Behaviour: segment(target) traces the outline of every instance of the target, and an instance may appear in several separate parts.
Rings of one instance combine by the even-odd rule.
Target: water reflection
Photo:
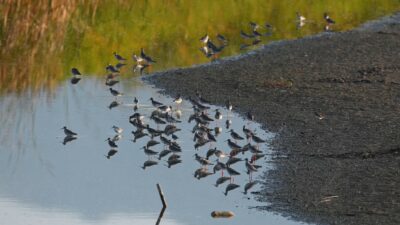
[[[9,129],[0,131],[0,137],[5,137],[8,133],[18,133],[18,130],[30,130],[26,135],[14,135],[4,141],[0,149],[0,206],[10,214],[1,214],[1,221],[21,223],[15,213],[28,214],[33,224],[39,224],[38,219],[79,224],[98,224],[132,220],[145,224],[155,224],[160,208],[160,202],[155,186],[156,182],[162,184],[169,206],[161,223],[182,224],[206,224],[215,223],[210,216],[212,210],[232,210],[236,216],[231,220],[217,222],[228,224],[242,224],[246,221],[255,224],[264,224],[267,219],[275,224],[297,224],[283,218],[266,213],[248,209],[248,206],[256,206],[257,202],[244,196],[245,188],[250,181],[243,161],[231,166],[243,175],[234,177],[234,183],[242,187],[232,190],[227,189],[228,180],[215,187],[220,171],[214,176],[212,168],[207,170],[209,174],[199,171],[201,179],[197,180],[194,176],[195,170],[204,169],[192,156],[196,153],[203,158],[207,157],[208,146],[200,147],[197,153],[194,149],[192,126],[186,122],[192,110],[189,103],[184,101],[180,107],[182,124],[178,126],[182,130],[175,134],[180,138],[176,140],[182,148],[179,158],[171,158],[173,151],[159,160],[160,154],[165,149],[162,143],[152,147],[159,155],[150,159],[158,164],[144,169],[140,168],[149,158],[141,147],[148,144],[150,137],[138,138],[134,144],[131,140],[135,137],[130,132],[133,128],[127,119],[134,113],[132,104],[123,104],[111,111],[106,108],[110,100],[114,99],[101,80],[86,78],[78,85],[72,85],[66,81],[50,100],[44,94],[36,98],[31,110],[20,114],[20,119],[31,121],[20,128],[13,120]],[[126,94],[118,100],[131,103],[136,95],[141,102],[137,112],[148,116],[154,109],[146,99],[153,97],[159,101],[172,103],[173,99],[160,95],[150,87],[134,85],[135,80],[124,80],[117,88]],[[223,153],[229,153],[227,143],[222,141],[232,137],[223,129],[215,146],[221,153],[208,156],[214,165],[217,155],[223,161]],[[116,134],[111,127],[115,125],[123,129],[122,138],[117,142],[118,148],[116,154],[111,151],[105,139]],[[60,128],[64,125],[77,134],[79,138],[65,145],[59,144],[66,136]],[[231,128],[239,132],[247,123],[230,112]],[[26,101],[23,97],[6,96],[1,99],[2,105],[8,99],[15,104]],[[252,128],[257,130],[257,134],[264,138],[271,138],[255,124],[251,124]],[[7,115],[8,108],[0,107],[2,115]],[[152,128],[157,125],[151,120],[147,120]],[[224,170],[224,177],[229,177],[229,172]],[[259,148],[266,153],[266,145]],[[225,118],[228,111],[221,110]],[[16,146],[17,142],[23,143],[23,146]],[[262,171],[269,167],[263,166]],[[243,145],[245,141],[237,143]],[[210,112],[216,108],[211,107]]]
[[[1,6],[0,31],[1,48],[0,53],[0,92],[15,91],[20,92],[28,90],[39,91],[44,87],[52,89],[69,76],[70,68],[76,67],[88,74],[103,74],[105,65],[111,64],[127,76],[136,71],[140,73],[207,62],[216,55],[209,53],[210,46],[205,49],[199,38],[207,34],[213,39],[213,43],[220,42],[213,51],[218,53],[218,57],[234,55],[260,44],[275,40],[297,38],[323,31],[326,25],[323,13],[328,12],[335,20],[335,25],[327,28],[339,31],[349,29],[365,21],[399,10],[398,0],[364,0],[312,1],[303,0],[294,2],[290,0],[215,1],[209,0],[198,2],[187,1],[183,2],[170,1],[161,3],[157,0],[141,1],[94,1],[86,2],[74,0],[68,2],[57,0],[50,1],[40,0],[36,1],[7,1]],[[146,54],[155,58],[157,62],[149,67],[145,64],[132,65],[132,55],[140,55],[140,48],[146,49]],[[305,22],[299,18],[296,12],[307,18]],[[118,60],[113,52],[128,60]],[[248,22],[259,24],[259,28],[255,29]],[[224,46],[223,51],[219,52],[220,46]],[[80,82],[78,78],[70,82]],[[202,57],[203,53],[211,58]],[[225,12],[221,16],[221,8]],[[199,52],[200,47],[204,53]]]

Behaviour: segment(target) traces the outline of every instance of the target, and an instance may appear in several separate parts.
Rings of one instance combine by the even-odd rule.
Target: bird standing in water
[[[78,134],[68,129],[67,128],[65,125],[63,128],[60,129],[63,129],[66,136],[75,136]]]
[[[331,19],[329,15],[326,13],[324,13],[324,18],[327,24],[330,25],[335,24],[335,21]]]
[[[115,52],[113,52],[113,53],[115,57],[118,61],[126,61],[126,58],[124,58],[120,55]]]

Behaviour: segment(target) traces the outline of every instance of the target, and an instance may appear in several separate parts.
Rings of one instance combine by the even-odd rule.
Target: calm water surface
[[[169,206],[162,220],[162,224],[243,224],[247,222],[254,224],[298,224],[278,216],[248,208],[261,205],[254,200],[251,194],[246,195],[242,193],[244,185],[249,180],[243,161],[236,164],[231,167],[243,174],[234,180],[241,187],[224,195],[226,183],[217,188],[213,186],[220,173],[198,180],[193,177],[194,171],[200,167],[194,159],[193,135],[190,131],[194,125],[186,122],[191,113],[190,103],[184,102],[181,107],[183,124],[177,125],[183,130],[177,133],[183,150],[182,155],[183,162],[169,169],[165,166],[166,162],[162,161],[157,165],[144,170],[140,168],[148,157],[140,149],[150,138],[139,139],[136,143],[131,142],[133,126],[128,123],[128,117],[133,114],[132,102],[135,95],[143,102],[138,112],[148,115],[153,109],[148,99],[152,96],[163,102],[172,104],[172,98],[158,94],[156,89],[139,84],[137,79],[123,80],[123,84],[116,87],[126,94],[121,100],[124,104],[110,110],[107,105],[114,100],[102,80],[87,77],[74,87],[66,82],[50,97],[44,93],[32,100],[29,96],[1,96],[0,106],[2,118],[15,119],[11,122],[1,121],[7,124],[0,132],[3,144],[0,148],[0,214],[0,220],[12,224],[43,224],[155,224],[161,205],[156,188],[156,182],[162,185]],[[103,157],[110,149],[104,139],[114,136],[113,124],[124,128],[123,138],[118,143],[118,153],[110,159]],[[274,136],[262,130],[258,124],[246,122],[235,114],[231,114],[234,129],[240,133],[243,125],[250,126],[261,137],[269,140]],[[65,125],[78,133],[78,139],[63,145],[64,134],[60,128]],[[231,210],[237,215],[231,219],[212,219],[210,213],[214,210]],[[230,137],[225,128],[218,138],[217,148],[230,152],[225,140]],[[265,162],[269,156],[257,162],[264,167],[254,174],[254,179],[269,167]],[[209,145],[199,148],[198,153],[204,157]],[[266,143],[259,147],[268,155],[269,151]],[[159,151],[164,147],[160,145],[152,148]],[[257,191],[260,186],[256,186],[250,191]],[[224,118],[229,115],[223,109]],[[218,124],[224,128],[224,120]],[[212,122],[211,127],[218,125]],[[157,126],[150,121],[152,127]],[[19,111],[13,111],[16,106]],[[247,143],[242,140],[241,145]]]
[[[192,176],[199,165],[194,159],[194,148],[190,131],[194,125],[186,122],[191,112],[189,102],[182,105],[182,121],[179,142],[183,148],[182,163],[168,169],[163,160],[156,166],[144,170],[140,168],[147,159],[141,148],[149,138],[145,138],[135,143],[131,142],[133,126],[128,123],[128,117],[133,114],[132,103],[135,95],[142,103],[139,112],[147,115],[153,110],[148,99],[152,96],[161,101],[172,105],[172,98],[160,95],[157,90],[138,81],[138,74],[133,71],[132,53],[138,54],[141,47],[158,62],[146,70],[144,74],[176,67],[189,66],[211,61],[198,50],[202,45],[198,39],[207,33],[216,42],[216,34],[223,34],[228,40],[228,44],[218,58],[240,54],[275,40],[292,39],[323,32],[325,25],[322,16],[327,11],[337,23],[331,27],[332,31],[348,30],[364,22],[400,10],[399,0],[374,0],[300,1],[285,0],[219,1],[161,1],[157,0],[141,1],[78,1],[44,0],[26,1],[5,1],[0,7],[0,121],[0,221],[7,224],[155,224],[161,207],[161,203],[156,188],[156,182],[162,185],[169,206],[160,224],[300,224],[277,215],[248,208],[254,206],[260,206],[252,194],[242,195],[244,185],[248,180],[243,162],[231,166],[243,174],[234,180],[241,187],[224,196],[225,183],[217,188],[213,186],[218,174],[199,180]],[[104,84],[105,65],[117,63],[112,54],[115,50],[128,59],[127,64],[121,71],[121,83],[115,87],[125,93],[122,106],[109,110],[108,106],[114,99]],[[252,43],[240,37],[240,31],[251,32],[249,21],[254,21],[262,26],[267,22],[274,26],[270,35],[262,37],[259,44],[243,49],[244,44]],[[103,157],[110,149],[105,139],[113,136],[113,124],[124,128],[123,138],[118,143],[118,153],[110,159]],[[260,146],[267,156],[256,163],[263,166],[254,178],[271,168],[268,143]],[[71,67],[77,67],[83,74],[93,74],[84,77],[77,85],[70,85],[69,80]],[[65,125],[78,133],[78,139],[63,145],[64,134],[60,128]],[[231,219],[212,219],[210,213],[214,210],[231,210],[237,215]],[[229,137],[225,128],[218,138],[217,148],[228,151],[225,140]],[[233,128],[241,134],[241,127],[248,122],[233,114]],[[257,123],[249,124],[264,139],[271,140],[273,135],[261,129]],[[308,19],[302,27],[296,21],[296,10]],[[203,157],[209,146],[204,146],[197,152]],[[257,191],[262,184],[257,184],[252,191]],[[162,145],[152,148],[160,152]],[[265,28],[260,28],[260,32],[266,32]],[[223,111],[226,120],[227,112]]]

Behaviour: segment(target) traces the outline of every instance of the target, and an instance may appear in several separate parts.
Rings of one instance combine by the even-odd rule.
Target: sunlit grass
[[[68,1],[54,0],[50,1],[42,0],[33,1],[23,0],[3,0],[0,6],[0,39],[1,43],[0,58],[0,93],[9,92],[34,91],[53,87],[70,76],[70,67],[77,67],[85,74],[105,75],[104,67],[109,63],[116,63],[111,52],[116,51],[130,60],[133,52],[138,53],[141,47],[145,48],[147,53],[154,57],[158,62],[152,69],[157,70],[203,63],[209,61],[199,51],[200,43],[198,38],[208,32],[214,38],[219,32],[229,39],[229,45],[223,52],[222,57],[241,53],[239,46],[244,42],[239,35],[240,30],[249,31],[248,21],[254,21],[260,24],[268,22],[274,26],[274,35],[264,39],[263,44],[273,40],[297,38],[321,32],[324,26],[322,15],[327,11],[336,21],[335,30],[340,31],[350,29],[365,21],[399,10],[400,5],[398,0],[339,0],[335,1],[309,0],[263,0],[250,1],[238,0],[169,1],[152,0],[144,1],[110,0],[85,2],[76,0]],[[300,30],[296,30],[296,10],[312,21]],[[131,75],[130,68],[125,68],[125,75]]]

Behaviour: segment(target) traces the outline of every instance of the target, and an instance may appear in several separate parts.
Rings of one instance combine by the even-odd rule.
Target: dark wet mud
[[[264,125],[266,129],[278,133],[277,137],[271,144],[274,150],[273,163],[276,167],[263,175],[266,183],[261,192],[257,193],[261,209],[277,212],[299,220],[321,224],[400,224],[400,13],[374,22],[352,31],[340,33],[326,33],[308,38],[274,43],[246,55],[217,61],[209,64],[190,68],[172,70],[156,74],[146,79],[173,95],[180,93],[185,97],[194,96],[196,88],[200,90],[203,96],[214,104],[223,105],[228,98],[235,105],[235,110],[244,113],[251,110],[256,116],[256,120]]]

